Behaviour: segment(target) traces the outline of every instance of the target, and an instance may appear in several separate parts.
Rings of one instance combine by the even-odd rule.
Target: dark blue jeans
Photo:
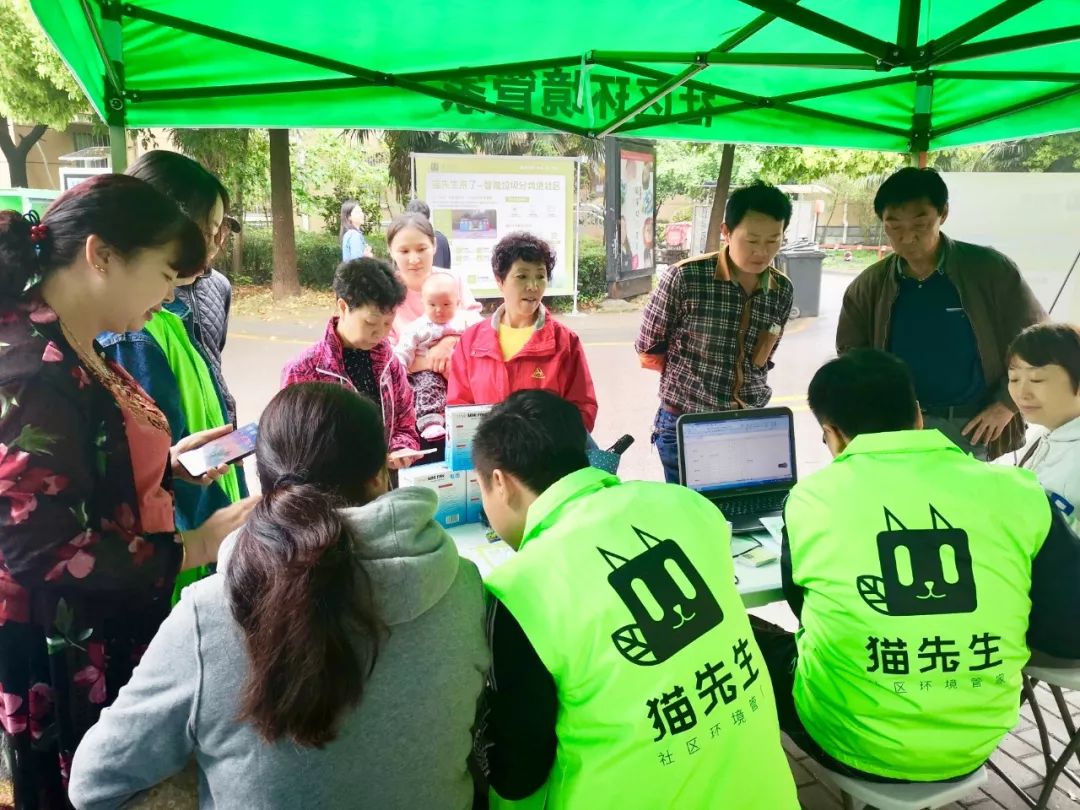
[[[661,407],[657,410],[650,442],[656,447],[662,464],[666,482],[679,484],[679,468],[677,446],[676,424],[678,417]]]

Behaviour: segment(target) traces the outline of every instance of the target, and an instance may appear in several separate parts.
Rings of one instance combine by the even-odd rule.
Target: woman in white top
[[[1041,484],[1050,494],[1052,502],[1062,511],[1072,528],[1080,533],[1080,329],[1069,324],[1041,323],[1027,328],[1013,341],[1008,350],[1009,393],[1026,420],[1047,430],[1024,450],[1020,465],[1035,472]]]

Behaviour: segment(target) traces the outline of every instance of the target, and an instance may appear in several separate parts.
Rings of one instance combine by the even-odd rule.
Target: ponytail
[[[287,738],[300,745],[321,748],[335,739],[341,714],[360,703],[365,683],[374,667],[384,626],[374,610],[371,587],[363,568],[354,561],[351,537],[339,516],[337,500],[290,473],[263,497],[240,532],[226,574],[226,588],[233,615],[243,631],[249,663],[238,720],[250,723],[268,743]]]
[[[38,255],[31,237],[32,222],[15,210],[0,211],[0,306],[8,306],[21,300],[26,289],[37,277],[40,272]]]

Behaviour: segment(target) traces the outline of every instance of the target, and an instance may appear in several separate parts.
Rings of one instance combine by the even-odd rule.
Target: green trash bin
[[[784,247],[777,256],[780,267],[789,276],[794,288],[794,301],[792,318],[803,317],[815,317],[819,315],[821,286],[822,264],[827,254],[819,249],[817,245],[807,240],[800,240]]]

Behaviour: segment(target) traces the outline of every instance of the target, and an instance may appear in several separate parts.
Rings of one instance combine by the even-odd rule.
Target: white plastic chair
[[[962,799],[973,793],[988,780],[984,766],[961,781],[905,783],[879,783],[846,776],[824,769],[822,774],[825,779],[833,783],[841,792],[845,810],[860,810],[868,806],[883,810],[932,810]]]

